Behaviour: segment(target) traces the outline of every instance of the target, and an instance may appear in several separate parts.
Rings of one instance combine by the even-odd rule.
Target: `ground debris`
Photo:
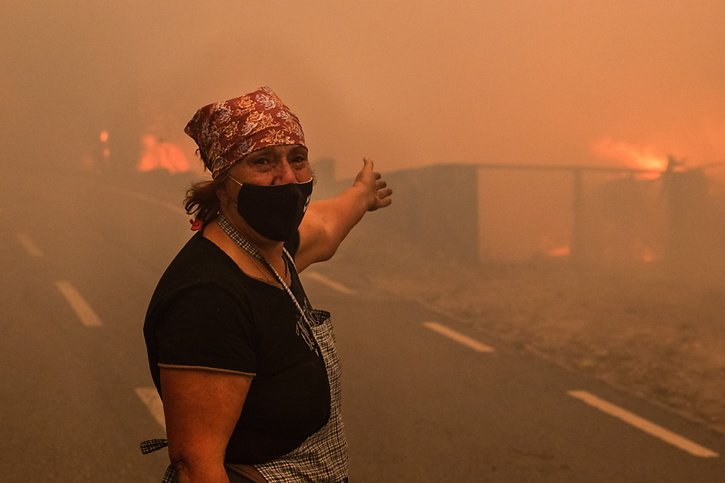
[[[636,267],[578,267],[563,262],[508,265],[485,265],[457,264],[450,260],[439,260],[407,250],[403,256],[398,252],[391,259],[377,253],[378,264],[364,263],[363,276],[378,288],[403,297],[420,301],[457,316],[483,331],[518,347],[523,347],[567,368],[588,374],[677,412],[725,435],[725,277],[685,278],[654,264],[642,264]]]

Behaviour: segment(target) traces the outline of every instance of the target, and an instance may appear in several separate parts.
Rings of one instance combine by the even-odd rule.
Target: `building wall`
[[[478,228],[476,167],[469,165],[439,165],[386,173],[385,179],[394,192],[392,206],[364,219],[361,227],[353,231],[351,237],[354,242],[363,243],[368,250],[386,246],[393,242],[401,242],[425,253],[449,256],[463,262],[476,262],[478,258]],[[337,190],[343,189],[351,184],[352,180],[333,182],[328,179],[318,195],[322,197],[331,195]],[[324,183],[320,178],[319,185]]]
[[[599,171],[591,169],[470,165],[437,165],[386,173],[384,178],[394,190],[392,206],[364,219],[360,228],[353,231],[350,240],[368,250],[394,251],[400,247],[412,247],[420,253],[448,257],[466,263],[525,263],[544,258],[565,258],[588,265],[681,260],[690,265],[703,260],[711,263],[722,257],[720,248],[725,240],[725,223],[721,214],[723,210],[712,203],[704,174],[693,171],[639,179],[632,173]],[[318,172],[317,197],[330,196],[351,184],[352,180],[334,181],[334,168],[327,161]]]

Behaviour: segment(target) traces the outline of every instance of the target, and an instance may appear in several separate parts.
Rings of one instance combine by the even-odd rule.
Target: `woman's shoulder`
[[[201,232],[197,232],[181,249],[168,266],[161,277],[155,291],[153,299],[166,298],[176,293],[189,291],[197,287],[204,287],[215,286],[223,290],[238,292],[240,280],[234,263],[226,254],[213,243],[202,236]]]

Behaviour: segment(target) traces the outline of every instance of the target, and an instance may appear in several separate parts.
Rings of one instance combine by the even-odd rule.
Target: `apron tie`
[[[140,451],[145,455],[162,449],[168,446],[168,442],[167,439],[149,439],[151,440],[146,440],[140,443]],[[174,483],[176,480],[176,471],[173,465],[169,464],[166,469],[163,477],[160,483]]]
[[[149,439],[151,440],[146,440],[140,443],[140,448],[141,452],[145,455],[159,450],[164,448],[168,446],[168,442],[167,439]]]

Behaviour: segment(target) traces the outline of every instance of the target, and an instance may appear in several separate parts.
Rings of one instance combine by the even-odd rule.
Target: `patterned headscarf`
[[[205,106],[198,110],[186,126],[185,131],[196,143],[205,166],[215,179],[243,157],[254,151],[268,146],[298,144],[305,146],[304,134],[299,120],[270,88],[265,86],[243,96]]]

